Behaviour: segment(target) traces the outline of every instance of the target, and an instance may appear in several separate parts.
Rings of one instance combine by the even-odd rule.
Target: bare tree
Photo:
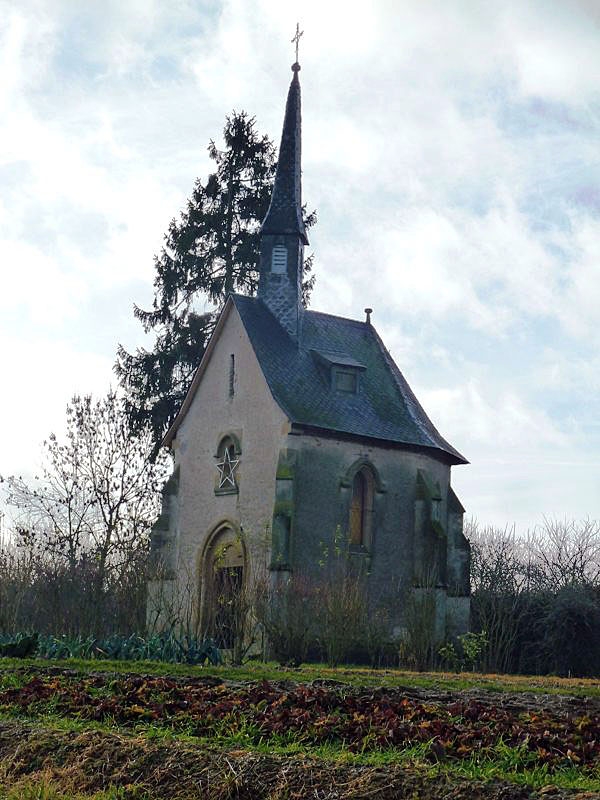
[[[600,575],[600,522],[587,519],[582,521],[545,519],[543,524],[523,537],[516,536],[514,528],[479,528],[476,523],[470,521],[468,534],[472,547],[472,607],[476,624],[486,631],[489,641],[486,668],[498,671],[522,670],[537,672],[553,671],[562,674],[594,674],[600,651],[600,604],[598,598]],[[586,641],[586,647],[581,649],[581,641]]]
[[[17,541],[28,549],[35,547],[48,556],[48,562],[74,576],[80,571],[85,561],[87,578],[97,592],[102,592],[109,578],[118,581],[138,564],[140,556],[147,548],[150,527],[158,512],[160,488],[166,474],[168,460],[163,456],[154,463],[148,461],[149,442],[146,435],[134,438],[129,432],[123,401],[112,391],[103,398],[95,401],[89,396],[75,397],[67,407],[66,437],[62,442],[53,433],[44,444],[45,458],[41,474],[32,481],[13,476],[6,479],[7,503],[15,509]]]
[[[21,626],[24,608],[26,606],[28,593],[32,584],[35,554],[29,549],[19,547],[7,537],[0,536],[0,633],[4,634],[13,632]]]
[[[545,518],[543,525],[536,529],[530,543],[532,554],[552,591],[571,586],[585,585],[598,586],[600,582],[600,521],[587,519],[581,521],[571,520],[559,520]]]
[[[514,527],[496,528],[490,526],[480,529],[475,520],[469,520],[466,533],[471,543],[471,577],[473,593],[472,603],[474,615],[480,629],[486,631],[488,642],[485,664],[486,669],[497,672],[505,672],[510,670],[521,625],[528,608],[526,600],[529,592],[540,583],[541,578],[532,558],[527,540],[518,539]]]

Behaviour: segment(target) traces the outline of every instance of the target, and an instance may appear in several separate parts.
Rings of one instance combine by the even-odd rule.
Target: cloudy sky
[[[318,274],[312,308],[362,319],[365,305],[374,307],[373,320],[436,426],[472,463],[454,470],[453,484],[470,513],[483,523],[516,523],[521,531],[549,517],[600,518],[600,3],[596,0],[523,0],[501,3],[472,0],[375,0],[363,4],[315,0],[0,0],[0,349],[2,364],[0,474],[33,472],[39,460],[41,440],[63,426],[65,404],[74,393],[103,393],[114,380],[112,369],[118,341],[130,349],[145,341],[131,306],[151,304],[154,257],[170,219],[182,209],[196,177],[208,174],[207,141],[219,136],[227,112],[244,109],[256,116],[259,130],[278,140],[293,54],[291,39],[298,17],[305,32],[302,47],[304,197],[320,218],[310,237]]]

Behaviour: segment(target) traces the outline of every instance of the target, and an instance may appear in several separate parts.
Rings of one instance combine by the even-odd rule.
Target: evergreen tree
[[[225,148],[220,151],[212,139],[207,150],[215,164],[215,170],[204,183],[198,179],[186,208],[179,219],[173,219],[165,236],[165,246],[155,259],[154,302],[150,311],[134,306],[134,314],[141,322],[146,333],[154,332],[156,337],[153,349],[138,348],[133,355],[119,345],[115,370],[125,391],[131,431],[150,430],[153,443],[153,456],[157,453],[162,439],[178,411],[213,329],[217,314],[231,291],[254,295],[258,281],[259,227],[268,209],[276,166],[275,148],[270,138],[257,134],[254,117],[234,112],[227,119],[223,132]],[[303,300],[307,300],[315,278],[310,276],[312,257],[305,260]],[[215,312],[202,310],[206,298],[217,308]],[[317,220],[313,212],[304,218],[308,228]]]

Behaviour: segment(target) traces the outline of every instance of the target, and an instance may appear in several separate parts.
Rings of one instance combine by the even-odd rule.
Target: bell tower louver
[[[299,339],[303,309],[301,289],[302,281],[303,250],[308,241],[302,217],[301,182],[301,90],[298,76],[300,66],[297,62],[292,65],[293,76],[288,93],[274,185],[270,205],[260,230],[260,251],[258,296],[266,305],[293,338]]]

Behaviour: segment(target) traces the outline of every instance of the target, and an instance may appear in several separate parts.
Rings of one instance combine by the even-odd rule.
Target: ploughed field
[[[270,669],[269,679],[248,680],[248,674],[198,668],[180,676],[100,671],[89,663],[75,667],[13,663],[0,669],[0,784],[4,789],[41,780],[70,793],[56,797],[93,796],[93,792],[108,791],[116,798],[402,798],[483,797],[496,798],[559,797],[600,798],[600,698],[594,685],[572,685],[577,694],[551,693],[525,691],[527,684],[483,688],[473,679],[463,689],[458,682],[433,677],[427,687],[421,677],[398,673],[385,687],[360,687],[360,673],[342,672],[341,677],[352,676],[352,683],[300,673],[297,681]]]

